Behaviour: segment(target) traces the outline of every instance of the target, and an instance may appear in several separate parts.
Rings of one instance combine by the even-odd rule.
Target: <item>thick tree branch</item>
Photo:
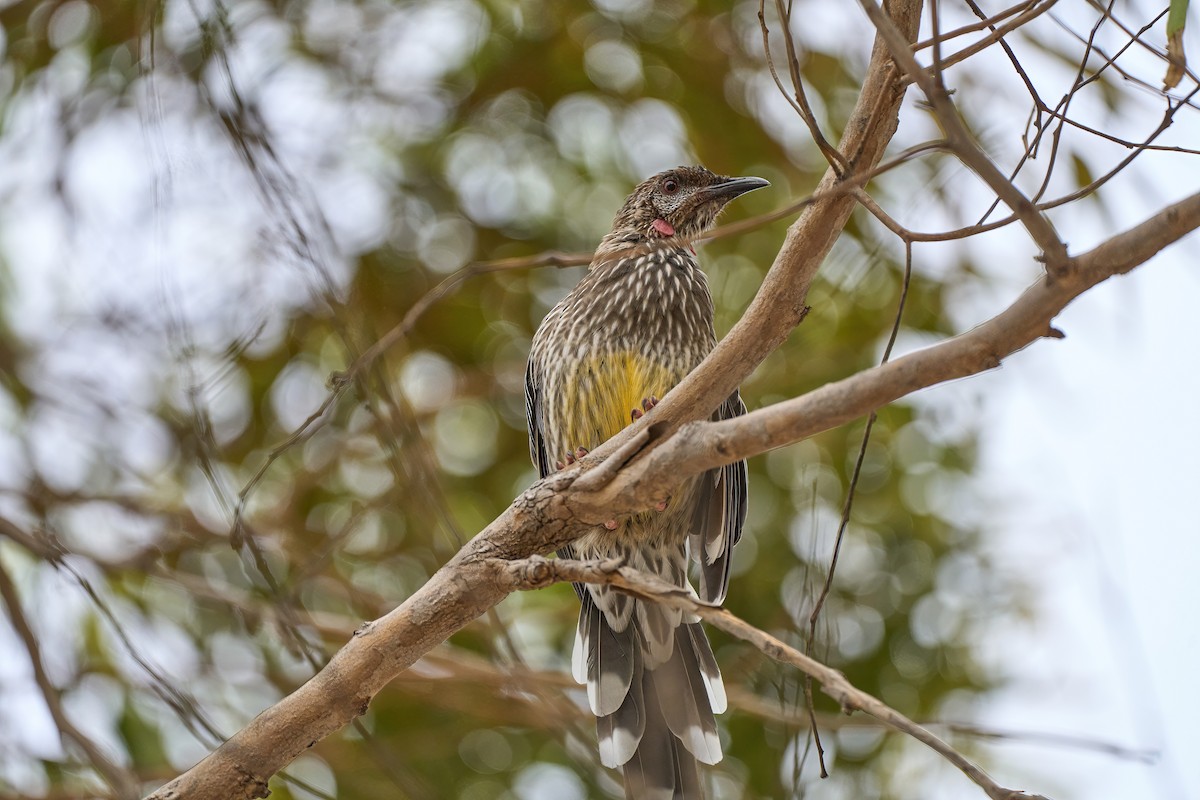
[[[846,422],[921,388],[995,367],[1002,358],[1042,336],[1054,335],[1049,323],[1071,299],[1109,276],[1126,272],[1200,225],[1200,194],[1168,208],[1150,220],[1071,261],[1071,268],[1053,282],[1043,278],[1004,313],[966,334],[786,402],[728,422],[691,424],[665,437],[662,426],[635,425],[603,449],[611,453],[636,434],[657,443],[638,456],[636,446],[603,467],[609,485],[585,493],[573,487],[593,458],[534,484],[395,611],[362,627],[312,680],[263,713],[202,762],[151,796],[155,798],[240,798],[265,796],[268,779],[303,751],[364,712],[375,693],[432,648],[504,598],[516,585],[510,570],[497,564],[554,550],[616,514],[645,509],[689,475],[791,442]],[[767,280],[746,317],[705,363],[679,386],[672,416],[648,414],[652,423],[681,420],[716,406],[787,334],[803,313],[803,300],[814,271],[857,200],[848,192],[813,204],[791,231]],[[854,164],[877,159],[895,124],[894,113],[870,113],[899,103],[896,74],[878,45],[864,95],[866,109],[844,139],[860,146],[843,150]],[[916,30],[913,3],[900,10],[906,32]]]
[[[1057,279],[1045,274],[1002,313],[964,334],[822,387],[804,395],[722,422],[692,422],[627,465],[612,482],[579,500],[589,515],[605,508],[609,514],[646,509],[665,496],[684,477],[784,446],[853,420],[920,389],[994,368],[1006,357],[1041,338],[1061,338],[1062,334],[1051,326],[1053,319],[1077,296],[1110,277],[1128,272],[1200,226],[1200,196],[1199,192],[1164,209],[1150,219],[1071,260],[1070,269]]]
[[[554,550],[616,513],[644,509],[687,476],[786,444],[853,419],[920,388],[993,368],[1007,355],[1052,332],[1050,322],[1074,297],[1112,275],[1126,273],[1200,225],[1200,193],[1173,205],[1147,221],[1073,260],[1074,269],[1053,283],[1044,277],[1004,312],[970,332],[780,404],[729,421],[689,424],[619,472],[601,492],[585,493],[571,489],[581,471],[576,467],[535,483],[399,608],[361,629],[315,678],[262,714],[201,763],[151,796],[157,798],[237,798],[265,796],[268,778],[310,746],[364,712],[374,694],[425,653],[520,586],[538,584],[537,574],[515,579],[511,571],[496,564]]]
[[[814,192],[814,200],[788,230],[784,242],[753,301],[745,313],[705,360],[671,391],[650,414],[596,450],[583,463],[588,466],[608,457],[635,432],[651,425],[660,434],[688,421],[707,418],[791,333],[805,316],[807,293],[821,263],[841,233],[857,203],[850,191],[837,190],[845,178],[830,168]],[[905,93],[905,81],[895,66],[882,37],[877,37],[859,98],[847,122],[838,149],[847,163],[846,175],[868,173],[879,163],[897,127],[899,109]],[[909,43],[916,40],[922,5],[921,0],[897,0],[888,5],[892,21]]]

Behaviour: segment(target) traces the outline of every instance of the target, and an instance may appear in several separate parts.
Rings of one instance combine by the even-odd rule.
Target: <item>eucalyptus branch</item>
[[[861,710],[891,729],[916,739],[943,757],[981,788],[993,800],[1046,800],[1040,795],[1031,795],[1000,786],[979,767],[930,731],[871,695],[853,686],[842,673],[808,656],[779,639],[753,626],[724,609],[698,601],[691,592],[676,586],[656,576],[638,571],[613,560],[594,562],[561,559],[549,560],[537,556],[523,560],[506,562],[496,567],[513,590],[537,589],[561,581],[609,584],[641,598],[694,614],[713,626],[752,645],[768,657],[796,668],[808,677],[818,682],[824,693],[839,703],[845,714]]]
[[[268,779],[306,749],[365,712],[374,694],[442,641],[499,602],[516,587],[537,584],[536,579],[515,580],[506,562],[550,552],[603,524],[614,515],[647,509],[687,477],[800,439],[858,417],[921,388],[993,368],[1004,357],[1042,337],[1059,335],[1050,322],[1073,298],[1111,276],[1128,272],[1200,225],[1200,194],[1195,194],[1075,259],[1076,269],[1055,282],[1044,276],[1008,309],[972,331],[788,401],[731,420],[683,425],[669,436],[653,426],[640,429],[648,452],[633,454],[619,466],[604,465],[609,480],[599,487],[587,487],[586,460],[533,484],[404,603],[381,619],[365,624],[314,678],[259,716],[199,764],[151,796],[160,800],[177,797],[234,799],[265,796]]]
[[[574,487],[589,492],[577,501],[578,512],[588,520],[651,508],[685,477],[795,442],[866,415],[917,390],[995,368],[1005,358],[1041,338],[1062,338],[1063,334],[1052,326],[1053,319],[1076,297],[1106,279],[1128,272],[1200,226],[1200,196],[1199,192],[1168,207],[1141,224],[1072,259],[1073,269],[1056,280],[1046,273],[1003,312],[963,334],[796,397],[723,422],[689,422],[674,435],[651,436],[643,449],[611,482],[603,485],[584,474]]]
[[[153,798],[240,798],[265,796],[269,778],[306,749],[364,713],[375,694],[425,654],[515,590],[539,584],[537,574],[514,573],[513,562],[555,550],[618,515],[649,509],[689,476],[799,440],[857,418],[920,389],[996,367],[1002,359],[1042,337],[1062,336],[1052,326],[1053,319],[1073,298],[1111,276],[1128,272],[1200,225],[1200,193],[1169,207],[1140,225],[1069,261],[1071,268],[1054,277],[1045,275],[1002,313],[969,332],[795,398],[723,422],[685,422],[705,416],[784,340],[804,315],[808,285],[859,198],[849,190],[834,191],[840,179],[830,171],[817,191],[824,199],[811,203],[791,229],[762,288],[744,317],[712,354],[650,413],[577,464],[533,484],[394,611],[361,627],[313,679],[267,710],[193,768],[156,792]],[[840,147],[855,173],[875,168],[894,129],[903,86],[886,47],[877,42],[861,98]],[[902,38],[915,37],[919,2],[896,2],[894,11]],[[1020,797],[971,772],[970,762],[959,766],[994,797]],[[842,689],[841,696],[902,725],[888,711]],[[838,685],[827,667],[805,663],[818,681]],[[716,609],[705,612],[713,625],[732,624]],[[937,750],[939,743],[922,734],[919,739]]]

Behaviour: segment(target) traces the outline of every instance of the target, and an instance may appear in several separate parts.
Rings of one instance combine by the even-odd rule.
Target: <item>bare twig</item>
[[[877,418],[877,412],[872,411],[868,417],[853,470],[825,579],[809,617],[809,627],[805,645],[805,654],[811,654],[821,613],[831,590],[845,534],[850,520],[857,487],[873,428]],[[905,262],[900,295],[889,338],[881,359],[881,365],[888,362],[897,339],[910,286],[912,271],[912,242],[901,235],[905,245]],[[816,742],[821,777],[827,776],[824,752],[817,727],[810,683],[811,679],[806,677],[805,694],[813,735]],[[861,201],[867,194],[860,188],[854,195]]]
[[[794,95],[789,95],[778,75],[770,49],[770,34],[765,15],[765,0],[760,0],[758,15],[762,36],[763,48],[769,71],[778,89],[808,127],[813,140],[831,168],[840,176],[846,173],[848,165],[844,156],[828,142],[821,130],[806,96],[792,32],[790,3],[779,0],[775,2],[777,13],[780,19]]]
[[[699,602],[690,593],[653,575],[643,573],[614,561],[588,562],[534,557],[526,560],[506,562],[496,568],[513,589],[534,589],[562,581],[608,584],[640,597],[695,614],[713,626],[752,645],[774,660],[793,666],[820,684],[823,692],[838,702],[845,713],[861,711],[875,718],[888,727],[916,739],[943,757],[981,788],[993,800],[1046,800],[1040,795],[1031,795],[1000,786],[978,766],[931,732],[876,698],[856,688],[840,672],[813,659],[775,637],[751,625],[724,609]]]
[[[24,646],[32,667],[35,681],[53,720],[62,737],[79,748],[111,788],[115,796],[124,800],[135,800],[140,794],[139,782],[136,777],[107,756],[104,751],[75,725],[66,714],[58,688],[54,685],[46,671],[41,655],[40,645],[24,613],[18,592],[7,571],[0,565],[0,597],[4,602],[10,622]]]
[[[1037,743],[1052,746],[1092,751],[1117,758],[1151,764],[1156,762],[1161,755],[1157,750],[1131,747],[1106,740],[1080,735],[1034,730],[1002,729],[970,722],[930,719],[916,721],[923,727],[942,730],[955,735],[999,742]],[[791,725],[805,722],[807,718],[788,705],[762,697],[740,686],[734,685],[725,687],[731,706],[753,715]],[[886,726],[876,720],[817,712],[815,716],[822,729],[833,731],[851,729],[878,729]],[[545,680],[554,681],[555,673],[548,673]],[[558,680],[571,680],[566,675]]]
[[[1048,11],[1056,4],[1059,0],[1046,0],[1039,5],[1033,5],[1021,12],[1019,16],[1009,22],[997,27],[993,27],[990,33],[975,42],[945,57],[942,63],[943,70],[966,60],[994,44],[1002,41],[1004,36],[1026,25],[1034,19]],[[940,40],[935,37],[930,40],[930,45]],[[942,36],[943,41],[948,37]]]
[[[1089,4],[1106,16],[1123,31],[1134,38],[1141,48],[1152,54],[1170,66],[1172,59],[1169,53],[1142,40],[1140,35],[1136,34],[1122,21],[1113,15],[1111,9],[1104,6],[1097,0],[1089,0]],[[1190,69],[1185,67],[1181,76],[1185,75],[1193,82],[1200,83],[1200,76]],[[1160,18],[1164,15],[1160,13],[1156,18]]]
[[[859,1],[902,70],[922,89],[955,154],[990,187],[1022,222],[1041,250],[1048,272],[1056,276],[1069,270],[1069,259],[1066,248],[1049,220],[1033,204],[996,166],[979,146],[964,124],[940,79],[940,72],[932,76],[918,64],[906,36],[873,0]]]
[[[1037,4],[1040,0],[1024,0],[989,17],[980,14],[980,21],[963,26],[918,42],[913,45],[914,53],[929,48],[936,42],[944,43],[956,38],[988,28],[994,31],[997,24],[1015,15],[1026,11]]]

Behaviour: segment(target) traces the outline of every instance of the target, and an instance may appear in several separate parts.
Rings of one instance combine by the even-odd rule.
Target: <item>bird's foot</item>
[[[568,451],[563,460],[556,462],[556,469],[562,470],[589,455],[589,450],[583,447],[579,447],[572,451]],[[618,527],[618,523],[616,519],[611,519],[604,522],[604,527],[608,530],[614,530]]]
[[[651,396],[642,400],[642,409],[634,408],[631,412],[631,421],[635,422],[651,410],[658,404],[659,400],[656,396]]]
[[[573,464],[577,461],[583,459],[589,452],[586,448],[580,447],[572,451],[568,451],[564,459],[556,462],[556,469],[561,470],[567,466]]]
[[[642,409],[634,408],[631,412],[631,420],[635,422],[655,407],[659,401],[657,397],[653,395],[642,400]],[[659,512],[665,511],[669,503],[669,498],[659,501],[654,505],[654,509]]]

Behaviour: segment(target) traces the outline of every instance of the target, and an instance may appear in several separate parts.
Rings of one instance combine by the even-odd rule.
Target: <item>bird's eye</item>
[[[663,191],[667,194],[673,194],[677,192],[679,188],[679,185],[676,180],[669,178],[663,181],[662,186]]]

